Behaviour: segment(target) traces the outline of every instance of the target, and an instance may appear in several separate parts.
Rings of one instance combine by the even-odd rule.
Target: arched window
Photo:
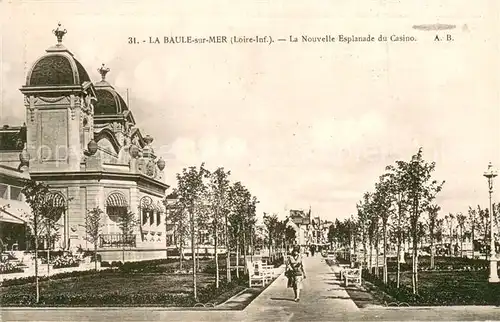
[[[118,222],[120,217],[124,215],[128,210],[128,204],[125,197],[122,193],[118,192],[113,192],[107,197],[106,202],[106,212],[111,221]]]
[[[154,208],[152,199],[148,196],[143,196],[145,197],[142,197],[139,204],[140,204],[140,211],[142,214],[142,225],[148,224],[147,223],[149,219],[152,225],[151,219],[152,221]]]

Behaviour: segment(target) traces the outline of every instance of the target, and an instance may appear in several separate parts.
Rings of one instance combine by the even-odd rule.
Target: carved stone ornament
[[[76,113],[75,108],[75,96],[72,94],[70,97],[70,103],[71,119],[74,120],[75,118]]]
[[[66,98],[67,98],[67,96],[51,97],[45,97],[39,96],[38,99],[43,102],[48,103],[56,103],[61,101]],[[69,103],[69,100],[66,101]]]
[[[28,106],[29,110],[30,120],[32,123],[35,122],[35,110],[34,101],[35,97],[33,96],[29,96],[29,104]]]
[[[155,164],[153,160],[151,160],[147,163],[146,168],[146,175],[152,177],[156,176],[155,175],[156,169]]]
[[[143,159],[138,159],[136,165],[136,167],[137,171],[141,173],[145,173],[146,163],[147,162]]]

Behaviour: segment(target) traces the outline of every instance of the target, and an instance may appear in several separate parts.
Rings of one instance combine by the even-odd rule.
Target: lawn
[[[87,305],[91,306],[120,305],[150,305],[173,306],[191,306],[196,303],[193,296],[192,274],[173,274],[172,272],[178,267],[178,263],[166,261],[157,261],[148,263],[129,263],[118,269],[59,279],[44,280],[40,283],[41,305],[57,306],[62,305]],[[227,293],[229,297],[234,292],[242,289],[243,279],[231,284],[222,283],[220,289],[216,292],[214,288],[215,276],[206,269],[213,265],[213,260],[200,261],[200,270],[197,274],[197,284],[199,301],[207,302],[218,297],[219,301],[222,293]],[[20,285],[13,285],[0,287],[0,300],[3,305],[34,305],[35,283],[25,283]],[[188,268],[192,267],[192,263],[186,262],[184,266]]]
[[[419,271],[418,276],[418,295],[412,295],[412,275],[411,271],[406,270],[401,273],[401,287],[398,289],[395,284],[396,278],[396,272],[390,271],[388,275],[389,281],[388,285],[383,285],[380,279],[372,275],[365,274],[364,278],[378,286],[378,287],[399,302],[405,302],[412,305],[500,305],[500,284],[492,284],[488,282],[489,271],[483,268],[484,262],[478,262],[474,265],[461,259],[451,258],[447,261],[443,257],[439,260],[442,270],[429,270]]]

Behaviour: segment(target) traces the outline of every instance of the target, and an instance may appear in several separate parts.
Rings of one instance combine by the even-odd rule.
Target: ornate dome
[[[98,70],[101,75],[102,79],[101,81],[95,84],[96,91],[97,101],[94,108],[94,115],[117,115],[121,114],[128,109],[127,105],[123,99],[119,94],[105,79],[106,74],[109,72],[109,68],[105,68],[104,64]]]
[[[101,87],[96,83],[96,90],[97,102],[94,108],[94,115],[115,115],[120,114],[124,111],[128,109],[126,104],[123,99],[111,86],[107,87]]]
[[[68,52],[49,52],[49,53],[40,58],[33,66],[28,75],[26,86],[46,86],[75,85],[80,85],[86,82],[91,82],[88,74],[80,63]]]
[[[62,37],[66,34],[66,30],[62,30],[59,23],[59,27],[53,31],[59,42],[54,46],[46,50],[46,54],[40,58],[34,63],[27,76],[26,85],[29,86],[50,86],[73,85],[80,85],[86,82],[90,82],[90,79],[86,71],[79,61],[74,58],[72,53],[62,45]]]

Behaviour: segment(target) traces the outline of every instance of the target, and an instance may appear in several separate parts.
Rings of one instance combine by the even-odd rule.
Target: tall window
[[[110,220],[115,223],[119,223],[119,218],[128,211],[128,204],[123,194],[119,192],[112,192],[106,200],[106,212]]]
[[[156,223],[158,227],[161,223],[161,212],[159,211],[157,211],[156,216]]]

